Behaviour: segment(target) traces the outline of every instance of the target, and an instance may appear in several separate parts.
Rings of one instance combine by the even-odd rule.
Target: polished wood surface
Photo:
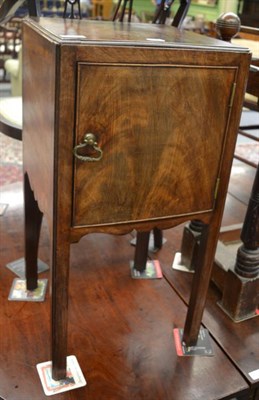
[[[74,200],[73,225],[77,227],[130,222],[138,222],[142,220],[156,220],[213,210],[219,169],[222,161],[221,150],[224,145],[228,106],[235,77],[235,70],[231,69],[196,67],[145,65],[83,65],[78,66],[78,94],[77,98],[78,112],[76,143],[82,142],[85,132],[96,132],[98,136],[98,145],[104,152],[103,159],[99,162],[86,163],[75,160],[74,177]],[[220,108],[226,112],[210,114],[210,124],[205,117],[209,110]],[[204,97],[203,107],[197,107],[198,97]],[[197,101],[189,98],[192,91],[197,95]],[[208,90],[213,91],[213,96],[209,96]],[[177,122],[174,112],[177,108]],[[188,117],[183,124],[187,112]],[[188,102],[188,112],[185,106]],[[170,118],[171,112],[175,117]]]
[[[258,333],[259,331],[259,316],[239,323],[233,322],[221,309],[218,304],[222,296],[221,292],[211,283],[208,295],[203,321],[205,325],[216,339],[240,371],[246,378],[249,383],[252,392],[257,391],[258,397],[259,379],[253,380],[249,374],[250,372],[258,369],[259,361]],[[253,184],[256,172],[254,168],[243,164],[234,164],[232,171],[228,194],[222,223],[222,227],[227,227],[233,224],[241,224],[244,218],[249,200],[249,193]],[[180,272],[171,268],[174,257],[174,251],[180,251],[182,231],[181,225],[173,230],[165,231],[164,235],[167,241],[158,257],[163,267],[163,272],[166,278],[186,304],[188,304],[192,278],[192,274],[184,272]],[[231,232],[223,234],[223,237],[226,242],[232,240],[236,241],[240,239],[240,235],[236,231],[236,236],[232,236]],[[240,180],[240,172],[243,176]]]
[[[208,37],[204,35],[197,35],[185,30],[179,30],[174,27],[164,25],[136,23],[126,24],[113,24],[113,29],[111,29],[111,23],[106,21],[77,20],[79,19],[63,21],[61,18],[55,19],[55,25],[52,18],[42,18],[38,19],[34,19],[35,25],[41,29],[44,34],[50,35],[53,40],[65,43],[75,43],[76,38],[83,44],[91,43],[92,44],[112,44],[118,46],[122,44],[130,47],[133,43],[138,46],[151,47],[172,47],[181,49],[184,46],[190,48],[197,48],[201,49],[205,46],[207,49],[224,48],[228,51],[233,52],[240,51],[240,47]],[[40,27],[37,23],[40,22]]]
[[[234,268],[227,271],[222,298],[220,304],[225,311],[234,321],[238,322],[245,319],[256,316],[258,311],[259,293],[259,164],[257,170],[251,191],[251,194],[246,213],[240,237],[241,243],[237,250]],[[229,287],[233,288],[229,292]]]
[[[209,292],[204,315],[204,324],[210,331],[214,338],[216,337],[219,344],[223,347],[230,358],[235,364],[241,373],[245,376],[251,387],[253,392],[259,387],[259,379],[253,380],[249,373],[258,369],[259,361],[258,338],[259,322],[259,318],[257,317],[238,323],[233,322],[220,308],[217,303],[221,300],[221,293],[217,290],[215,286],[212,286]],[[163,270],[166,278],[184,301],[188,304],[192,277],[191,274],[185,273],[186,276],[183,278],[182,274],[172,269],[168,265]]]
[[[69,299],[68,354],[75,354],[88,383],[86,387],[55,396],[56,400],[145,400],[201,400],[230,399],[238,395],[238,398],[248,399],[248,386],[244,378],[216,342],[222,339],[222,330],[215,340],[211,339],[215,357],[177,357],[172,331],[174,327],[183,327],[186,311],[186,307],[166,279],[149,281],[141,281],[133,280],[130,275],[129,260],[134,258],[134,248],[130,245],[131,235],[120,237],[101,234],[86,235],[79,243],[71,245],[71,261]],[[44,400],[45,396],[36,370],[36,364],[50,359],[50,296],[48,292],[44,303],[12,302],[7,299],[12,282],[15,276],[5,265],[9,262],[24,256],[23,213],[23,201],[22,184],[18,183],[3,188],[0,199],[1,203],[8,203],[8,208],[0,220],[1,241],[0,278],[2,285],[0,296],[1,305],[0,322],[1,337],[0,344],[0,396],[5,400]],[[170,268],[174,250],[181,239],[182,227],[166,231],[168,241],[158,255],[163,267]],[[40,258],[49,264],[49,253],[50,239],[47,221],[43,219],[40,242]],[[247,344],[253,341],[253,332],[246,329],[243,333],[243,339]],[[239,346],[234,332],[233,343],[241,357],[243,346]],[[213,316],[216,322],[221,312],[219,308]],[[39,278],[50,278],[50,272],[45,272]],[[231,325],[228,332],[224,332],[224,338],[231,335]],[[251,336],[245,336],[245,332],[249,332]],[[239,335],[244,329],[240,326]],[[167,262],[163,255],[167,255]]]
[[[198,35],[186,34],[173,28],[150,25],[129,25],[81,21],[74,24],[67,21],[41,19],[26,21],[23,29],[24,53],[24,125],[23,129],[25,190],[34,193],[35,201],[25,194],[25,234],[26,250],[36,245],[32,232],[39,230],[40,225],[30,214],[46,214],[50,229],[52,284],[52,345],[53,377],[58,380],[65,377],[67,346],[68,296],[70,244],[90,232],[99,232],[123,234],[134,229],[145,231],[155,228],[169,228],[198,215],[207,224],[202,240],[197,273],[195,277],[184,329],[184,341],[189,345],[196,343],[201,322],[217,241],[227,188],[250,58],[250,52],[226,45],[213,39],[202,38]],[[97,162],[85,163],[73,157],[73,148],[81,142],[88,131],[97,135],[97,145],[103,150],[103,158]],[[37,260],[35,256],[27,270],[34,278]],[[32,91],[37,83],[37,90]]]

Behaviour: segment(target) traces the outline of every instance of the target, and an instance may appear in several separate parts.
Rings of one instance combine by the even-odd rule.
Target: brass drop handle
[[[90,162],[102,160],[101,159],[103,155],[103,151],[98,147],[97,139],[96,136],[92,133],[86,133],[84,136],[83,143],[80,143],[74,147],[73,152],[76,158],[77,158],[82,161],[90,161]],[[83,148],[87,146],[89,146],[93,148],[96,152],[96,156],[92,157],[90,156],[78,154],[78,150]]]

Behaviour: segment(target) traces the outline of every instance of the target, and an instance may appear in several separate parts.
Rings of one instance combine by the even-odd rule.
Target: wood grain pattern
[[[221,159],[221,150],[224,145],[228,114],[228,107],[236,70],[229,69],[168,66],[146,65],[137,66],[123,65],[80,65],[78,88],[78,118],[76,143],[81,143],[85,132],[94,132],[98,138],[98,145],[102,148],[104,155],[101,161],[93,163],[75,161],[74,208],[74,222],[76,226],[147,220],[153,218],[163,218],[203,211],[212,210],[214,205],[214,198]],[[213,111],[220,108],[225,111],[219,114]],[[203,107],[197,107],[200,98]]]
[[[53,107],[55,96],[55,47],[45,44],[43,38],[40,38],[24,26],[23,33],[23,41],[31,43],[31,46],[23,46],[23,81],[27,83],[23,85],[23,161],[24,173],[30,170],[29,180],[41,210],[47,216],[50,226],[53,216],[53,206],[52,201],[54,193],[53,180],[54,156],[54,142],[55,108]],[[37,82],[37,90],[35,90],[35,82]],[[40,40],[41,46],[37,41]],[[40,77],[38,72],[41,71]]]

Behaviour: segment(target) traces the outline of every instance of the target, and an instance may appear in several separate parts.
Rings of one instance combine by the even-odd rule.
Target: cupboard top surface
[[[37,18],[27,20],[27,22],[43,33],[47,37],[60,43],[89,44],[107,44],[128,46],[132,45],[137,46],[152,47],[195,48],[207,50],[225,51],[230,52],[243,52],[248,53],[250,49],[235,46],[230,43],[179,29],[170,26],[154,24],[136,23],[126,23],[103,21],[77,20],[65,20],[61,18]]]

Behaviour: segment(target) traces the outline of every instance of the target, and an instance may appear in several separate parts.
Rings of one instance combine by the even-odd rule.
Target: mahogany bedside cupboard
[[[154,228],[167,229],[194,218],[204,221],[206,227],[202,238],[198,269],[195,274],[184,330],[184,341],[189,345],[197,342],[227,190],[250,60],[249,50],[235,47],[230,44],[167,26],[42,18],[25,20],[23,31],[23,100],[24,114],[23,129],[25,216],[25,249],[27,288],[34,289],[37,285],[37,254],[42,215],[44,214],[49,225],[51,242],[52,344],[53,378],[57,380],[66,377],[68,290],[70,244],[79,240],[83,235],[94,232],[121,234],[134,230],[149,231]]]

